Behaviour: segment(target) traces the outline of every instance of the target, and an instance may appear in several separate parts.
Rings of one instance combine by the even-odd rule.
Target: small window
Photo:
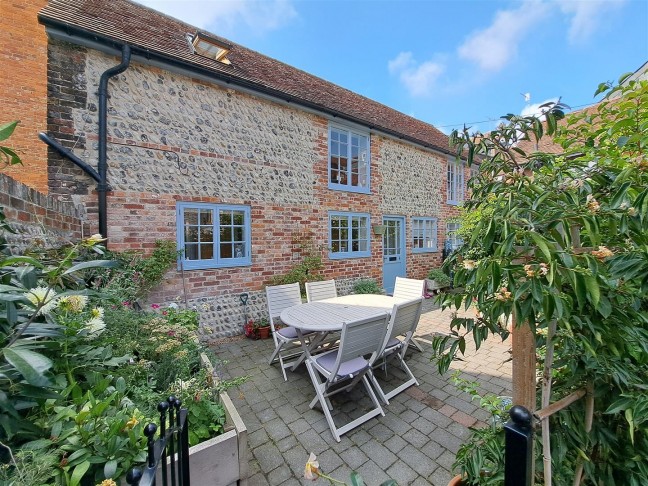
[[[370,193],[369,180],[370,182],[369,141],[369,134],[363,134],[337,127],[331,126],[329,130],[329,188],[354,192]]]
[[[459,223],[448,222],[446,225],[446,235],[445,248],[448,250],[455,250],[459,248],[463,244],[463,240],[459,236],[457,233],[460,227]]]
[[[329,255],[330,258],[345,258],[366,257],[370,256],[369,237],[369,214],[347,213],[329,213],[329,246],[330,250]]]
[[[434,252],[438,251],[437,246],[437,222],[436,218],[428,218],[419,217],[415,218],[412,218],[412,252]]]
[[[228,65],[231,63],[226,57],[232,47],[225,43],[215,39],[200,32],[197,32],[192,40],[192,45],[196,54],[209,58]]]
[[[180,258],[185,269],[215,268],[220,267],[242,266],[251,265],[250,223],[250,208],[246,206],[219,205],[195,203],[177,203],[177,237],[178,247],[182,250]]]
[[[457,205],[462,203],[464,199],[464,165],[462,161],[448,160],[447,181],[447,203],[450,204]]]

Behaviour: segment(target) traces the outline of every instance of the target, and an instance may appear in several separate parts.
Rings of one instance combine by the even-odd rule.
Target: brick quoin
[[[46,0],[2,0],[0,11],[0,63],[3,67],[0,95],[0,125],[16,120],[21,120],[13,135],[5,144],[13,148],[22,159],[23,165],[6,168],[3,172],[31,187],[35,188],[44,193],[48,193],[47,174],[47,146],[38,139],[38,132],[47,130],[47,39],[44,27],[37,22],[37,12],[47,4]]]

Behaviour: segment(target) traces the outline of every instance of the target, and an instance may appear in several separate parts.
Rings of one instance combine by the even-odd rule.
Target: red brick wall
[[[8,167],[4,172],[22,182],[47,194],[47,146],[38,139],[38,132],[47,130],[46,112],[47,108],[47,40],[44,27],[37,22],[37,12],[46,5],[46,0],[2,0],[0,11],[0,66],[2,66],[2,87],[0,91],[0,125],[15,120],[21,121],[9,142],[21,157],[24,167]]]

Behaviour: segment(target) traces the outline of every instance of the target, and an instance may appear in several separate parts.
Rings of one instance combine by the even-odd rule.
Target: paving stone
[[[441,445],[432,439],[421,448],[420,447],[421,452],[431,459],[435,460],[444,452],[447,450],[441,446]]]
[[[378,442],[374,438],[362,446],[362,451],[373,461],[380,465],[384,470],[397,460],[397,456],[386,447]]]
[[[292,433],[288,426],[279,418],[276,418],[264,424],[264,428],[268,435],[272,440],[276,442],[288,436]]]
[[[408,442],[416,448],[420,448],[426,444],[429,440],[428,436],[415,429],[412,429],[403,434],[402,438]]]
[[[429,483],[433,485],[447,485],[450,480],[454,475],[445,469],[439,466],[432,474],[428,476]]]
[[[286,465],[281,465],[269,473],[267,477],[268,481],[271,485],[276,486],[284,484],[287,480],[293,477],[291,469]]]
[[[456,459],[456,455],[449,451],[444,449],[440,446],[443,450],[442,454],[436,458],[436,462],[441,466],[447,470],[452,472],[452,466]]]
[[[386,473],[389,478],[393,479],[400,485],[406,485],[410,484],[418,477],[418,473],[413,470],[402,461],[398,461],[387,469]]]
[[[412,427],[419,431],[426,436],[431,434],[436,428],[434,424],[425,418],[419,417],[412,423]]]
[[[277,447],[271,443],[266,443],[254,449],[253,453],[259,464],[261,471],[266,474],[268,473],[283,463],[282,455]]]
[[[365,484],[370,485],[378,485],[385,481],[389,479],[389,476],[385,473],[383,469],[374,462],[370,460],[362,465],[357,471],[362,477]]]
[[[368,433],[361,428],[357,428],[347,434],[348,436],[356,445],[361,446],[367,442],[372,438]]]
[[[407,445],[401,452],[400,457],[402,457],[409,467],[416,471],[420,476],[427,477],[438,467],[437,464],[418,449],[411,445]]]
[[[356,470],[369,459],[366,454],[362,451],[360,447],[354,446],[344,451],[340,456],[351,469]]]
[[[283,453],[283,459],[290,468],[296,477],[302,477],[304,472],[306,462],[307,462],[310,455],[310,452],[305,449],[300,443],[294,447],[288,450]]]
[[[317,457],[321,470],[325,472],[334,470],[344,464],[344,463],[340,456],[335,452],[331,449],[328,449],[317,456]]]
[[[290,435],[290,436],[284,438],[276,443],[277,447],[282,453],[298,445],[298,442],[294,435]]]
[[[270,483],[268,481],[265,476],[261,473],[257,473],[248,478],[248,486],[269,486]]]
[[[309,453],[312,452],[317,455],[329,448],[328,444],[318,433],[311,429],[309,429],[300,434],[297,439],[301,444]],[[333,437],[329,435],[331,441],[334,441]]]
[[[462,440],[456,437],[445,430],[439,428],[435,433],[435,440],[440,444],[451,452],[456,454],[456,453],[463,442]]]
[[[269,437],[264,428],[262,428],[251,433],[248,433],[248,443],[249,447],[253,449],[269,441]]]
[[[299,434],[311,428],[310,424],[305,420],[306,419],[301,418],[297,420],[292,422],[287,425],[294,434]]]
[[[368,431],[370,435],[372,435],[377,441],[381,443],[385,443],[389,439],[394,436],[394,431],[385,425],[381,423],[377,424]]]
[[[397,435],[395,435],[392,437],[383,444],[396,455],[409,443]]]

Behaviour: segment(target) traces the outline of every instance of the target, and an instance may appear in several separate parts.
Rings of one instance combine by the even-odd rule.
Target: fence
[[[126,480],[129,485],[138,486],[147,486],[156,485],[156,472],[161,465],[160,471],[161,485],[166,486],[190,486],[189,457],[189,445],[187,409],[181,407],[181,401],[172,395],[166,402],[162,402],[157,406],[160,413],[160,427],[159,436],[156,441],[154,437],[157,431],[157,426],[152,423],[145,427],[144,432],[148,439],[147,462],[146,467],[142,468],[137,467],[128,472]]]

